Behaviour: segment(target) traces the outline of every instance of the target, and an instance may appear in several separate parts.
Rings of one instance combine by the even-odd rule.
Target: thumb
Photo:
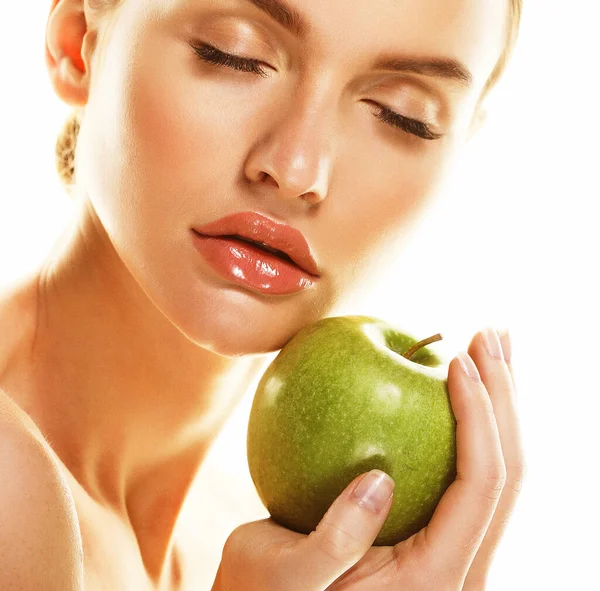
[[[332,504],[315,530],[310,535],[301,538],[290,550],[290,560],[288,573],[295,578],[298,589],[314,591],[323,591],[364,556],[375,540],[391,508],[393,497],[394,481],[386,473],[379,470],[373,470],[354,479]],[[293,583],[289,589],[296,589]]]

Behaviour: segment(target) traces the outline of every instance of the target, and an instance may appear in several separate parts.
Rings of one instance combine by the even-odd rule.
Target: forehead
[[[466,64],[476,79],[486,79],[506,43],[506,30],[509,0],[370,0],[366,2],[362,0],[285,0],[286,4],[296,9],[310,24],[310,39],[317,45],[321,44],[325,52],[351,52],[357,56],[371,56],[375,53],[417,54],[455,58]],[[231,0],[232,5],[253,4],[247,0]]]

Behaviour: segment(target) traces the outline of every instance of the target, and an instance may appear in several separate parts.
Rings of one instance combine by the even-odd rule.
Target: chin
[[[189,297],[180,299],[176,302],[155,302],[172,324],[194,344],[224,357],[233,358],[245,356],[260,356],[279,351],[298,332],[306,326],[318,320],[326,314],[327,309],[317,303],[316,293],[307,293],[279,298],[268,298],[233,286],[213,285],[201,283],[197,288],[192,302]]]
[[[218,316],[200,319],[202,323],[187,333],[183,331],[187,338],[198,346],[221,356],[229,358],[234,358],[266,355],[280,350],[300,329],[304,327],[304,323],[296,330],[297,323],[292,324],[293,328],[284,327],[280,325],[277,330],[273,330],[273,324],[266,316],[262,322],[260,318],[255,318],[254,322],[250,325],[237,315],[224,313]]]
[[[129,267],[146,296],[169,324],[177,329],[187,340],[201,348],[227,358],[234,358],[246,356],[260,356],[279,351],[300,330],[327,315],[337,297],[329,277],[323,277],[315,288],[283,296],[269,296],[232,283],[219,277],[197,264],[192,251],[186,252],[185,245],[175,250],[165,245],[158,249],[153,243],[135,250],[136,256],[132,256]]]

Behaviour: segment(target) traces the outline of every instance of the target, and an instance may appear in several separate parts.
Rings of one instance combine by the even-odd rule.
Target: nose
[[[245,167],[245,175],[253,183],[264,188],[270,186],[275,194],[282,199],[299,198],[312,205],[321,202],[326,198],[331,171],[334,131],[331,126],[332,118],[323,100],[320,105],[313,98],[297,96],[274,116],[268,118],[250,152]]]

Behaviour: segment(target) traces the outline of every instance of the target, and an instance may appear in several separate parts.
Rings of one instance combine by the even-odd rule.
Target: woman
[[[264,369],[264,354],[278,350],[301,328],[329,314],[399,243],[411,219],[424,208],[461,145],[476,131],[483,119],[483,100],[501,74],[516,37],[521,5],[515,0],[378,0],[374,2],[270,0],[53,0],[47,27],[46,54],[51,81],[59,98],[76,108],[76,116],[59,142],[60,172],[80,206],[77,221],[36,272],[7,289],[0,302],[1,462],[12,474],[0,497],[2,511],[0,589],[193,590],[203,559],[178,542],[175,525],[184,500],[209,446],[252,378]],[[508,335],[485,329],[475,335],[467,350],[450,362],[448,383],[457,423],[458,473],[427,528],[395,547],[370,547],[390,508],[392,481],[377,471],[349,484],[314,533],[303,537],[266,520],[240,526],[227,541],[213,590],[481,589],[522,480],[523,460],[515,411]],[[457,265],[458,274],[468,269],[468,258]]]

